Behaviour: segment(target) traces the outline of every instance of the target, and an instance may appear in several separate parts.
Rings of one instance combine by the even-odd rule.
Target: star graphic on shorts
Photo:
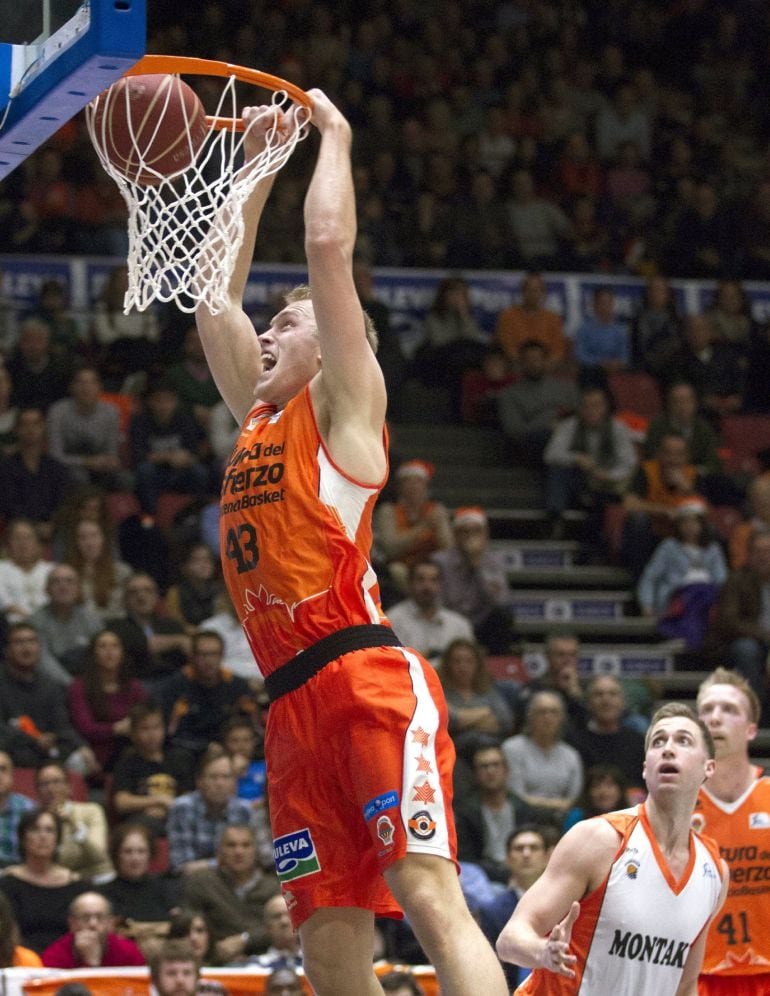
[[[413,742],[419,743],[423,746],[427,746],[431,736],[421,727],[419,727],[415,730],[413,730]]]
[[[421,772],[430,773],[434,773],[429,760],[422,755],[416,759],[417,763],[417,770]]]
[[[426,804],[435,803],[435,792],[427,781],[420,786],[415,786],[415,792],[413,797],[413,801],[418,801]]]

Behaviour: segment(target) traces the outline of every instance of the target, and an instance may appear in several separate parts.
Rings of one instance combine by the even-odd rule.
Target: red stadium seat
[[[756,415],[724,415],[721,424],[721,434],[727,454],[725,462],[729,470],[747,470],[754,473],[759,469],[756,460],[756,454],[770,447],[770,416]]]
[[[117,526],[130,517],[134,515],[139,515],[141,510],[138,500],[134,494],[127,492],[115,492],[108,495],[108,500],[113,522]]]
[[[629,411],[646,418],[651,419],[660,414],[662,407],[660,391],[657,381],[646,373],[618,371],[610,374],[608,380],[609,387],[619,411]]]
[[[154,855],[150,863],[149,870],[151,874],[163,874],[169,870],[169,845],[167,837],[156,837],[154,843]]]
[[[159,497],[156,510],[155,521],[156,525],[163,531],[168,531],[174,523],[175,516],[181,511],[190,505],[195,499],[195,495],[169,492],[163,492]]]
[[[36,782],[37,769],[31,768],[15,767],[13,777],[13,790],[37,801]],[[88,801],[88,790],[86,782],[81,775],[71,772],[67,772],[70,784],[71,798],[76,801]]]

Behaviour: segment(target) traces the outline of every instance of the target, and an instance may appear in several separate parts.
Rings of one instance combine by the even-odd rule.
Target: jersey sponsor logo
[[[675,967],[683,969],[686,957],[690,946],[689,942],[673,940],[663,937],[652,936],[628,931],[624,933],[616,928],[610,949],[609,954],[617,957]]]
[[[321,870],[321,866],[317,856],[314,843],[309,828],[302,829],[282,836],[274,840],[274,858],[277,876],[281,883],[291,881],[312,874]]]
[[[436,824],[429,813],[425,810],[421,810],[414,813],[408,820],[408,827],[411,834],[419,840],[429,840],[434,837],[436,830]]]
[[[748,883],[770,882],[770,865],[766,864],[730,867],[730,882],[731,886]],[[767,891],[767,887],[764,888],[757,891]]]
[[[249,466],[242,470],[228,470],[223,479],[221,493],[233,495],[256,488],[279,484],[284,475],[285,465],[281,462],[264,463],[253,466]]]
[[[395,826],[388,816],[383,814],[377,819],[376,828],[377,835],[386,849],[392,848],[394,842]]]
[[[715,878],[716,874],[713,866],[710,861],[704,861],[703,866],[702,873],[703,877],[711,878]]]
[[[244,461],[252,461],[271,456],[277,456],[284,453],[285,443],[270,443],[265,446],[260,440],[249,446],[244,446],[236,448],[231,455],[226,466],[234,466]],[[259,420],[256,417],[254,424]]]
[[[399,806],[399,794],[395,789],[375,797],[364,806],[363,811],[365,821],[369,821],[376,815],[388,809]]]
[[[752,845],[742,846],[732,847],[720,846],[720,855],[729,865],[741,861],[753,861],[757,860],[758,854],[757,846]]]
[[[770,813],[764,812],[749,813],[749,829],[770,829]]]
[[[225,515],[248,508],[261,506],[267,504],[285,501],[286,495],[286,488],[281,488],[268,491],[263,491],[252,495],[246,494],[232,502],[226,502],[222,504],[222,514]]]

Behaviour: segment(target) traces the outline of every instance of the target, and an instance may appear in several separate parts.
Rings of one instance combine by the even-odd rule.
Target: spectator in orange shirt
[[[660,539],[671,536],[678,507],[683,501],[702,496],[698,492],[698,469],[692,464],[688,443],[679,433],[669,431],[660,439],[656,457],[642,462],[623,499],[626,512],[621,547],[621,561],[637,581]]]
[[[544,306],[546,288],[544,280],[539,273],[529,272],[524,277],[521,288],[521,303],[503,310],[498,316],[495,334],[498,342],[505,353],[514,364],[518,362],[520,348],[525,342],[534,340],[542,343],[546,349],[553,365],[557,366],[567,358],[567,340],[565,336],[561,317]]]
[[[429,490],[434,471],[433,466],[425,461],[415,459],[403,462],[396,472],[397,501],[380,503],[376,511],[374,523],[375,539],[388,563],[390,573],[399,590],[406,592],[407,573],[410,565],[436,551],[448,549],[454,543],[448,511],[442,503],[430,499]]]

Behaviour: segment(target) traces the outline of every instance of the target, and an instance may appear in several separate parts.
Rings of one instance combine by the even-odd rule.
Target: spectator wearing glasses
[[[145,959],[137,945],[133,941],[113,933],[114,920],[111,905],[105,897],[95,892],[84,892],[73,901],[70,907],[68,918],[69,931],[55,941],[43,952],[42,959],[45,967],[66,969],[144,965]]]
[[[478,745],[470,759],[475,782],[472,791],[458,798],[455,807],[455,815],[458,843],[458,860],[475,864],[482,868],[490,880],[504,884],[510,876],[507,860],[507,843],[510,836],[521,824],[533,820],[534,813],[524,801],[508,789],[509,768],[503,750],[493,742]]]
[[[147,573],[137,572],[125,582],[124,591],[125,618],[117,618],[109,621],[108,628],[120,637],[127,654],[133,662],[134,672],[152,694],[164,678],[184,665],[191,649],[190,639],[178,621],[166,618],[160,614],[159,592],[157,582]]]

